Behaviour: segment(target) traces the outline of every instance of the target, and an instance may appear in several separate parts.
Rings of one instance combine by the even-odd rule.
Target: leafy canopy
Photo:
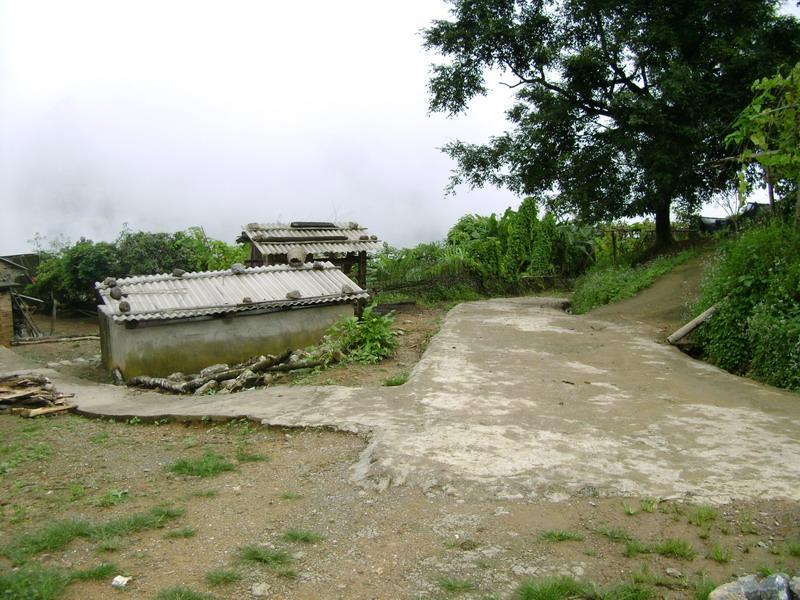
[[[431,110],[454,114],[465,110],[473,97],[488,93],[486,72],[498,70],[516,92],[516,103],[507,113],[510,129],[480,146],[458,141],[446,145],[443,150],[458,163],[450,188],[460,184],[505,186],[521,194],[548,193],[551,210],[572,212],[589,222],[655,213],[658,241],[668,242],[670,208],[674,202],[691,211],[732,178],[705,164],[723,154],[725,132],[748,99],[747,82],[784,62],[797,60],[800,25],[794,18],[777,16],[778,0],[681,0],[673,2],[629,0],[450,0],[452,19],[435,21],[424,33],[424,46],[441,54],[445,61],[434,66],[429,84]]]

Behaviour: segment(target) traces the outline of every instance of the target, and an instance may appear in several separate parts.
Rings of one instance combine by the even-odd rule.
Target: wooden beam
[[[667,341],[673,345],[688,335],[703,323],[712,317],[718,308],[718,304],[715,304],[708,309],[667,337]]]

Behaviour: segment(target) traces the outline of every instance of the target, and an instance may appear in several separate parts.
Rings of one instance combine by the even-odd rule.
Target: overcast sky
[[[472,104],[468,115],[454,119],[427,114],[428,65],[436,58],[422,52],[419,30],[447,14],[444,3],[433,0],[307,0],[298,3],[273,0],[96,0],[0,0],[0,254],[28,251],[33,234],[112,240],[126,222],[132,230],[172,231],[199,224],[212,236],[232,243],[243,224],[254,221],[325,220],[357,221],[396,246],[441,238],[460,215],[471,212],[486,214],[517,205],[520,200],[504,190],[462,190],[447,198],[443,191],[453,164],[437,149],[452,138],[478,142],[505,129],[504,112],[512,97],[504,87]]]

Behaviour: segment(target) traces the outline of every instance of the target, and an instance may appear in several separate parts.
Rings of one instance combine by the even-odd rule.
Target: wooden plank
[[[74,409],[74,405],[65,404],[65,405],[50,407],[32,409],[26,408],[20,408],[12,409],[12,414],[16,414],[27,418],[70,411]]]
[[[12,402],[18,400],[32,396],[37,393],[41,393],[41,389],[32,389],[27,391],[14,393],[6,396],[4,392],[0,392],[0,399],[0,403]]]
[[[709,308],[694,319],[667,337],[667,341],[671,344],[674,344],[685,337],[700,325],[712,317],[718,308],[718,304],[715,304]]]
[[[100,339],[99,335],[84,335],[82,336],[45,337],[32,339],[18,339],[12,340],[11,345],[15,346],[49,343],[83,341],[94,340],[98,340]]]

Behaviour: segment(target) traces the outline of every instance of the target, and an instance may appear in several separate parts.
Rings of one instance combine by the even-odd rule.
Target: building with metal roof
[[[95,285],[100,300],[101,346],[104,364],[110,372],[117,368],[126,378],[138,375],[164,376],[174,372],[195,372],[211,364],[239,362],[253,356],[300,348],[317,343],[327,329],[344,316],[354,316],[357,304],[368,299],[368,294],[330,262],[313,262],[299,266],[277,265],[248,268],[238,264],[225,271],[186,273],[178,270],[171,274],[140,276],[117,279],[109,278]]]
[[[366,287],[366,264],[367,254],[381,249],[382,242],[365,228],[354,222],[341,223],[327,222],[292,222],[290,223],[251,223],[242,227],[242,233],[236,241],[250,245],[250,256],[248,262],[250,266],[288,263],[288,255],[293,251],[301,250],[306,260],[323,258],[336,264],[344,273],[349,274],[353,266],[358,266],[357,280],[361,287]]]

